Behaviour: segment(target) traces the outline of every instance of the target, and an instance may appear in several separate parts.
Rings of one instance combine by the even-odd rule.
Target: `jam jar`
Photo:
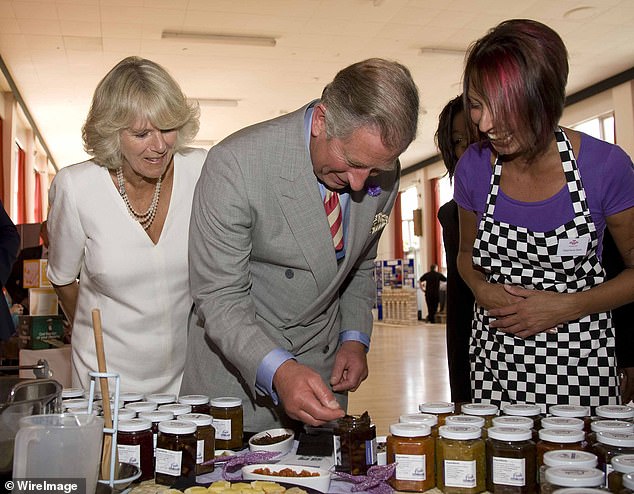
[[[213,464],[204,465],[202,464],[214,459],[215,455],[215,430],[212,425],[213,418],[206,414],[190,413],[178,416],[177,420],[182,420],[195,423],[197,427],[196,434],[197,445],[196,468],[196,474],[200,475],[212,472],[215,469]]]
[[[216,438],[215,445],[216,449],[232,449],[237,450],[243,448],[243,414],[242,399],[233,397],[219,397],[210,399],[210,413],[213,418],[213,427],[215,428]]]
[[[371,422],[368,412],[364,412],[361,416],[347,415],[335,421],[333,432],[333,443],[335,454],[335,470],[353,475],[366,475],[368,468],[377,464],[376,451],[376,428]]]
[[[485,424],[483,432],[483,438],[485,435],[485,430],[492,426],[492,419],[498,415],[498,406],[493,404],[479,403],[467,403],[462,405],[461,410],[462,414],[471,415],[477,416],[485,418]]]
[[[623,488],[623,476],[630,473],[634,473],[634,454],[625,454],[623,455],[617,455],[611,459],[612,471],[608,476],[607,481],[607,485],[609,490],[614,493],[619,493]]]
[[[181,420],[170,420],[159,423],[159,432],[157,440],[155,463],[155,483],[170,486],[180,477],[184,477],[195,483],[196,469],[197,441],[195,435],[197,427],[194,423]]]
[[[540,467],[543,465],[543,457],[545,453],[549,451],[566,449],[567,450],[584,450],[585,436],[583,430],[565,429],[542,429],[538,431],[539,439],[536,445],[537,457],[537,466]]]
[[[431,428],[427,425],[419,423],[399,423],[390,425],[390,435],[387,439],[387,464],[396,463],[396,469],[389,483],[396,491],[423,492],[435,487],[435,441],[431,435]]]
[[[634,490],[634,475],[633,473],[629,473],[624,475],[622,480],[623,484],[623,488],[620,494],[631,494]]]
[[[502,412],[503,416],[522,417],[531,419],[533,422],[532,429],[537,430],[540,428],[540,423],[542,416],[542,411],[540,405],[530,404],[507,404],[502,407]]]
[[[159,423],[163,421],[172,420],[174,417],[172,413],[168,411],[160,411],[157,410],[153,411],[143,412],[139,413],[139,418],[142,418],[148,420],[152,423],[151,429],[153,438],[153,459],[155,456],[155,451],[157,443],[158,431],[158,427]]]
[[[133,464],[141,469],[141,475],[140,480],[148,480],[154,478],[153,455],[153,442],[151,429],[152,423],[148,420],[140,418],[134,418],[118,421],[117,448],[118,457],[120,462]]]
[[[623,432],[630,433],[634,432],[634,423],[613,419],[608,419],[604,420],[596,420],[591,423],[591,432],[586,434],[586,440],[589,448],[593,448],[597,441],[596,436],[598,432]]]
[[[415,413],[413,414],[404,414],[399,417],[399,423],[418,423],[428,425],[431,429],[431,434],[435,439],[438,435],[438,418],[436,415],[428,413]]]
[[[207,414],[208,415],[210,414],[209,397],[205,395],[186,395],[178,397],[178,403],[189,405],[191,406],[191,413]]]
[[[437,416],[438,420],[438,427],[442,426],[445,422],[445,418],[450,415],[454,414],[455,408],[454,403],[450,402],[426,402],[419,405],[419,411],[423,413],[427,413],[432,414]]]
[[[584,429],[586,433],[590,431],[591,416],[590,415],[590,407],[581,405],[554,405],[549,408],[549,413],[553,416],[571,418],[577,418],[584,421]]]
[[[139,392],[130,391],[125,392],[121,392],[119,396],[119,400],[124,408],[127,403],[140,402],[144,400],[144,395]]]
[[[583,431],[585,426],[583,419],[568,417],[557,417],[553,416],[551,417],[546,417],[541,420],[541,429],[570,429],[579,430]]]
[[[157,407],[161,405],[176,403],[177,402],[177,398],[175,394],[167,393],[155,393],[146,396],[146,401],[152,402],[157,404]]]
[[[543,465],[539,468],[538,477],[538,481],[541,486],[545,481],[545,473],[546,469],[553,467],[591,468],[597,468],[598,460],[596,455],[587,451],[567,450],[554,450],[545,453],[543,457]]]
[[[485,426],[485,418],[481,416],[473,415],[467,415],[462,414],[458,415],[451,415],[445,418],[445,425],[467,425],[482,428]]]
[[[606,419],[615,419],[627,421],[634,421],[634,408],[626,405],[603,405],[596,407],[595,412],[596,416]]]
[[[623,454],[634,454],[634,434],[626,432],[597,432],[597,441],[591,450],[598,456],[598,466],[604,473],[607,477],[612,471],[611,461],[613,457]]]
[[[492,427],[488,431],[488,437],[486,441],[487,475],[487,490],[495,494],[533,494],[537,493],[536,474],[536,465],[535,444],[532,440],[532,431],[526,428]]]
[[[132,402],[127,404],[124,408],[126,409],[133,410],[137,415],[142,412],[144,412],[156,410],[157,404],[153,402],[143,401],[139,402]]]
[[[481,428],[469,426],[444,425],[439,428],[439,438],[437,442],[436,461],[436,471],[437,487],[446,494],[475,494],[486,490],[486,461],[485,444],[481,437]]]
[[[541,487],[541,494],[552,494],[559,489],[568,488],[601,488],[604,478],[603,473],[599,469],[593,468],[585,468],[564,466],[562,467],[552,467],[547,469],[545,473],[545,480]]]

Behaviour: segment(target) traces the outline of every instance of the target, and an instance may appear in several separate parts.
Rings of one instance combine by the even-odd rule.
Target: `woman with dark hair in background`
[[[446,328],[446,338],[451,396],[451,400],[456,403],[471,402],[471,395],[469,353],[469,346],[474,298],[472,292],[462,279],[457,266],[457,256],[459,248],[459,227],[458,206],[453,199],[440,207],[437,215],[442,227],[443,240],[446,256],[447,278]],[[469,136],[461,94],[449,101],[440,114],[435,139],[450,178],[452,181],[458,160],[466,150],[469,143]]]
[[[634,168],[628,155],[619,147],[570,129],[563,129],[558,123],[563,111],[568,70],[567,51],[559,35],[543,23],[524,19],[504,21],[475,43],[469,51],[463,80],[466,105],[483,141],[468,148],[456,169],[454,197],[460,208],[460,248],[458,259],[460,272],[476,298],[470,354],[474,400],[502,405],[515,402],[539,404],[544,411],[551,404],[575,404],[593,407],[620,402],[618,377],[616,370],[614,333],[610,310],[634,301]],[[607,226],[625,262],[625,269],[607,282],[601,260],[603,233]]]

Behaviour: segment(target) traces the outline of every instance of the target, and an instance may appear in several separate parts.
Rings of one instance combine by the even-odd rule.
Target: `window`
[[[414,251],[419,249],[420,242],[418,237],[414,234],[414,225],[413,210],[418,208],[418,196],[416,186],[407,189],[401,193],[402,234],[403,238],[403,251],[408,254],[412,254]]]
[[[615,132],[614,115],[612,111],[611,113],[596,117],[572,126],[573,129],[583,132],[596,138],[615,144]]]

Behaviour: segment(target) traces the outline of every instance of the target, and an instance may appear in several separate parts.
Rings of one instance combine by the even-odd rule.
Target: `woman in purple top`
[[[461,240],[457,266],[476,299],[470,348],[472,386],[475,401],[490,402],[500,405],[519,402],[540,404],[544,412],[552,404],[577,404],[593,406],[619,403],[619,391],[614,354],[614,334],[609,310],[634,300],[634,170],[631,159],[618,147],[557,125],[563,111],[568,66],[566,49],[560,37],[549,27],[531,20],[509,20],[498,25],[471,47],[465,68],[464,81],[465,106],[484,141],[469,148],[458,164],[455,177],[454,197],[459,206]],[[601,260],[602,235],[607,225],[627,266],[618,276],[606,282]]]

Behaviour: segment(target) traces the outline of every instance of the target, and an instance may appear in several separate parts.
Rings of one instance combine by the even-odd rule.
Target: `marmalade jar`
[[[178,416],[176,420],[182,420],[195,423],[197,427],[196,434],[197,445],[196,468],[196,475],[201,475],[214,471],[214,464],[203,465],[203,463],[213,460],[215,456],[215,430],[212,425],[213,418],[206,414],[190,413]]]
[[[623,454],[634,454],[634,434],[625,432],[611,432],[597,432],[597,441],[593,448],[593,452],[598,456],[598,466],[604,473],[607,477],[612,471],[612,466],[611,461],[613,457]]]
[[[215,445],[216,449],[227,449],[238,450],[243,447],[243,414],[242,399],[234,397],[219,397],[210,399],[210,413],[213,418],[212,424],[215,429]]]
[[[439,438],[437,442],[436,463],[436,469],[437,487],[446,494],[476,494],[486,489],[486,463],[485,444],[481,437],[481,428],[470,426],[444,425],[439,428]]]
[[[387,439],[387,464],[396,463],[396,469],[389,483],[396,491],[423,492],[435,487],[435,448],[434,439],[431,435],[431,430],[429,426],[421,423],[399,423],[390,425],[390,435]]]
[[[180,477],[184,477],[195,483],[196,467],[197,441],[195,435],[197,427],[195,423],[179,420],[170,420],[159,423],[155,463],[155,483],[170,486]]]
[[[335,470],[353,475],[365,475],[369,467],[377,464],[376,452],[376,428],[371,422],[368,413],[364,412],[361,416],[347,415],[335,421],[333,433],[333,442],[335,454]]]
[[[488,436],[486,444],[487,471],[486,475],[487,483],[487,490],[495,494],[535,494],[537,490],[536,479],[536,451],[535,444],[532,440],[532,430],[524,428],[498,427],[491,427],[488,431]]]

